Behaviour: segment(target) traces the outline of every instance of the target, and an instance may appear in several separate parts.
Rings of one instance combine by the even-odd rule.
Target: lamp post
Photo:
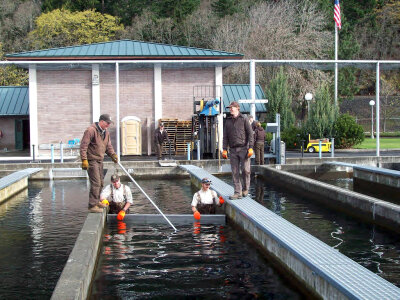
[[[373,126],[373,108],[375,104],[375,101],[374,100],[370,100],[369,103],[369,104],[371,107],[371,139],[374,139]]]
[[[311,104],[309,104],[313,97],[312,93],[306,93],[305,95],[305,99],[307,102],[308,111],[308,115],[309,115],[310,105]]]

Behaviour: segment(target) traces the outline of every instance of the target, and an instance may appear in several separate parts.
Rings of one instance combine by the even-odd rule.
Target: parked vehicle
[[[312,140],[309,133],[308,140],[309,140],[307,146],[304,151],[310,153],[319,152],[319,143],[321,140],[321,151],[324,152],[331,152],[331,143],[328,138],[318,139],[316,139]]]

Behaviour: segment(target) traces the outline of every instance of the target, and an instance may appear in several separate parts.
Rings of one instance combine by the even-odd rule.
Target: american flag
[[[340,31],[341,28],[341,20],[340,7],[339,0],[335,0],[334,5],[334,19],[337,26]]]

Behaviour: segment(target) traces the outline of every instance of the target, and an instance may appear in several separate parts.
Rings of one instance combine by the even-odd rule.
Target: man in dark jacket
[[[95,122],[91,126],[87,128],[81,140],[80,152],[82,163],[82,169],[87,170],[90,182],[89,203],[89,212],[102,212],[106,205],[100,202],[100,194],[104,184],[103,162],[105,152],[116,164],[118,161],[118,157],[114,150],[110,140],[110,135],[107,129],[112,122],[110,117],[108,114],[104,114],[99,117],[99,122]]]
[[[156,153],[158,160],[161,160],[162,156],[162,153],[163,149],[162,145],[165,139],[169,144],[170,142],[167,131],[164,128],[164,124],[162,123],[160,123],[159,128],[156,129],[154,135],[154,141]]]
[[[223,134],[223,157],[227,159],[227,150],[229,146],[232,175],[234,186],[234,193],[229,199],[239,199],[248,195],[248,191],[250,187],[250,158],[253,154],[254,134],[248,119],[240,113],[240,105],[234,101],[228,107],[230,110],[231,116],[226,119]],[[243,188],[240,178],[240,171],[242,172]]]

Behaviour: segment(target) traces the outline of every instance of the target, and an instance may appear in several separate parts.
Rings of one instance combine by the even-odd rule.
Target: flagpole
[[[338,89],[338,66],[337,62],[338,58],[338,29],[336,23],[335,25],[335,74],[334,83],[335,87],[334,88],[334,95],[335,107],[337,107]]]

